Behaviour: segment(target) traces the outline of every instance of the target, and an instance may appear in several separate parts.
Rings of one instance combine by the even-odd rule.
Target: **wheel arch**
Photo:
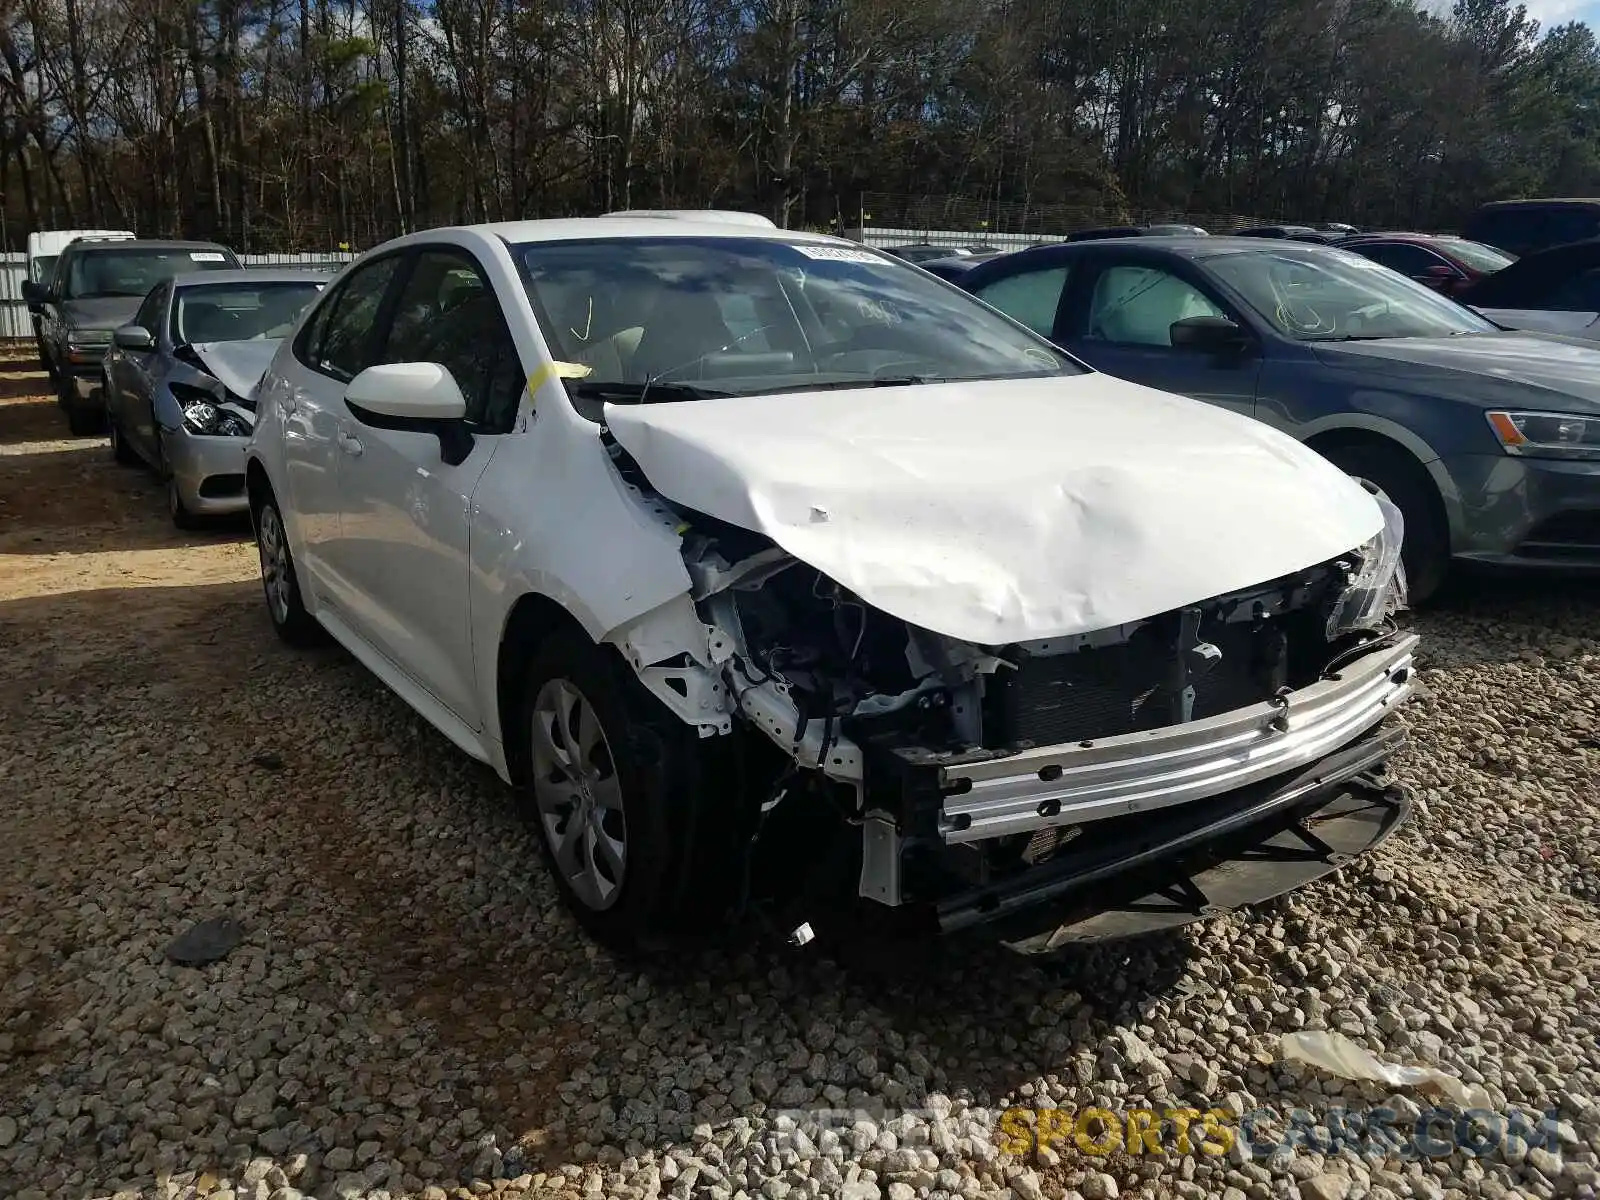
[[[587,642],[592,640],[583,624],[573,613],[547,594],[527,591],[514,603],[506,616],[495,657],[494,726],[502,747],[507,776],[514,785],[525,782],[527,771],[527,749],[510,725],[521,707],[521,689],[526,666],[535,649],[553,634],[566,631]]]
[[[1397,437],[1394,430],[1369,426],[1344,424],[1325,427],[1304,438],[1305,445],[1326,457],[1340,450],[1377,450],[1407,464],[1420,482],[1426,485],[1424,490],[1436,517],[1447,530],[1452,543],[1461,524],[1462,504],[1460,496],[1443,464],[1426,443],[1402,430]]]

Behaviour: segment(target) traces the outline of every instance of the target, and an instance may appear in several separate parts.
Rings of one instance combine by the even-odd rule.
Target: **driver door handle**
[[[341,450],[353,457],[359,457],[363,452],[362,443],[354,436],[344,431],[340,431],[338,435],[338,444]]]

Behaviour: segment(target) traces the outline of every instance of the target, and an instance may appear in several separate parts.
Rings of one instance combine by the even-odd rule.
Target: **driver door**
[[[366,418],[342,404],[337,445],[341,525],[339,570],[349,589],[347,617],[355,632],[473,730],[482,729],[470,630],[468,540],[472,496],[502,437],[512,429],[527,380],[497,295],[473,255],[455,246],[424,246],[412,256],[374,363],[435,362],[448,369],[465,396],[472,447],[461,462],[444,461],[439,435]]]
[[[1066,348],[1099,370],[1147,386],[1216,404],[1253,417],[1262,360],[1258,345],[1238,353],[1219,355],[1171,345],[1170,326],[1177,321],[1196,316],[1224,317],[1248,332],[1252,327],[1203,282],[1187,273],[1173,260],[1133,260],[1108,254],[1101,258],[1063,321]]]
[[[174,291],[170,281],[153,286],[129,324],[138,325],[155,339],[155,345],[146,350],[126,350],[114,343],[106,355],[106,377],[110,382],[110,393],[106,398],[106,410],[112,421],[117,421],[123,435],[149,463],[161,461],[155,422],[155,383],[166,320],[166,302]]]

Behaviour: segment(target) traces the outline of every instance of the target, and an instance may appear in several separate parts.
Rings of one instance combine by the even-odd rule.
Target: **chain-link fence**
[[[1026,202],[1006,202],[947,195],[869,192],[859,195],[853,208],[842,208],[841,223],[846,229],[891,229],[929,235],[961,230],[960,238],[988,235],[988,243],[999,246],[1013,242],[1057,238],[1080,229],[1118,225],[1193,224],[1216,234],[1267,222],[1264,218],[1242,213],[1217,213],[1131,207],[1114,197],[1092,204],[1033,204]],[[877,240],[868,235],[861,240]]]

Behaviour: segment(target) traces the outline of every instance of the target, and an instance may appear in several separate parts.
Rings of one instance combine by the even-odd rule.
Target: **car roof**
[[[713,216],[707,219],[643,217],[608,215],[604,217],[539,219],[452,227],[419,232],[396,242],[421,241],[450,229],[475,232],[499,238],[512,245],[587,239],[706,238],[744,238],[845,246],[861,249],[860,243],[828,235],[727,221]]]
[[[309,267],[296,269],[288,268],[257,267],[251,268],[180,272],[171,277],[175,286],[179,288],[194,285],[222,285],[252,283],[300,282],[317,282],[326,284],[332,280],[332,275]]]
[[[1341,240],[1339,244],[1346,245],[1362,242],[1387,240],[1392,241],[1419,242],[1450,241],[1464,241],[1469,240],[1457,234],[1438,234],[1404,231],[1367,232],[1353,235]]]
[[[1337,248],[1328,244],[1287,239],[1220,235],[1191,235],[1185,234],[1156,237],[1133,237],[1093,239],[1074,243],[1057,244],[1018,251],[1018,255],[1036,255],[1059,252],[1064,249],[1080,254],[1114,246],[1123,246],[1152,254],[1171,254],[1198,259],[1239,252],[1261,252],[1268,248],[1291,249],[1311,254],[1323,253]]]
[[[101,249],[123,251],[129,248],[218,251],[233,253],[227,246],[215,242],[159,239],[123,238],[98,240],[72,244],[67,248],[83,252],[90,252]]]
[[[1600,197],[1553,197],[1551,198],[1532,198],[1492,201],[1481,205],[1479,211],[1494,209],[1503,209],[1552,205],[1600,206]]]

